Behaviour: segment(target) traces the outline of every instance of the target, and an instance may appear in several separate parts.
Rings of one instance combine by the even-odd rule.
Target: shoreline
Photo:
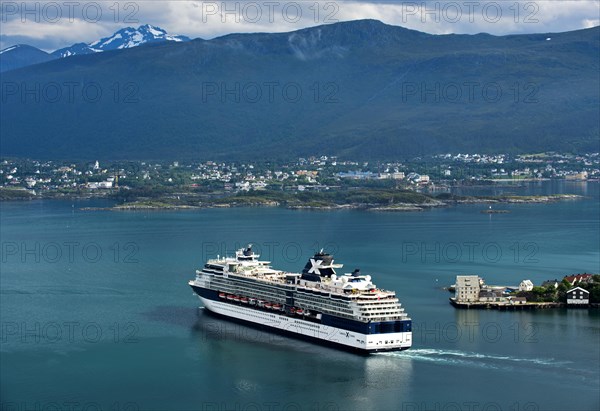
[[[505,204],[550,204],[562,201],[579,201],[588,197],[576,194],[552,194],[554,195],[524,196],[496,196],[464,197],[454,196],[447,198],[428,197],[426,202],[405,203],[405,202],[385,205],[380,203],[355,203],[339,204],[331,203],[311,204],[311,202],[286,204],[284,200],[279,201],[265,198],[259,198],[254,201],[245,201],[244,196],[220,199],[230,202],[205,202],[199,201],[196,205],[188,199],[188,203],[172,203],[170,198],[147,199],[112,205],[104,207],[80,207],[80,211],[139,211],[162,210],[197,210],[213,208],[270,208],[277,207],[292,210],[321,211],[354,210],[377,212],[420,212],[428,210],[466,204],[498,205]],[[104,196],[97,197],[91,196],[63,196],[59,197],[11,199],[0,201],[0,203],[4,202],[46,200],[112,200]],[[503,208],[497,209],[486,208],[478,211],[483,214],[508,214],[512,211]]]
[[[530,302],[515,304],[496,302],[475,302],[471,303],[463,302],[462,303],[456,302],[452,297],[449,300],[450,305],[457,309],[464,309],[487,310],[491,309],[508,311],[509,310],[531,310],[556,308],[575,309],[596,309],[600,308],[600,304],[596,303],[590,303],[586,305],[571,305],[561,302]]]
[[[441,208],[467,204],[545,204],[563,201],[573,201],[584,200],[585,196],[570,194],[557,194],[555,195],[533,196],[487,197],[462,199],[438,200],[433,197],[429,203],[399,203],[392,205],[384,205],[373,203],[327,204],[320,205],[300,204],[286,204],[273,200],[266,200],[261,202],[201,203],[196,205],[188,204],[173,204],[161,201],[140,201],[127,204],[120,204],[110,207],[84,207],[79,210],[88,211],[109,210],[113,211],[168,210],[195,210],[217,208],[272,208],[277,207],[291,210],[320,211],[355,210],[377,212],[420,212],[436,208]],[[509,214],[511,210],[501,209],[482,209],[479,213],[490,214]]]
[[[404,203],[391,206],[383,206],[375,204],[342,204],[315,206],[311,205],[286,205],[276,202],[234,204],[222,204],[218,203],[194,205],[178,204],[156,204],[132,203],[127,205],[121,204],[110,207],[83,207],[78,209],[82,211],[139,211],[162,210],[194,210],[222,208],[281,208],[290,210],[311,211],[330,211],[353,210],[376,212],[421,212],[433,209],[473,204],[546,204],[565,201],[583,200],[585,196],[571,195],[557,195],[561,197],[547,198],[550,196],[542,196],[538,199],[526,199],[466,201],[440,201],[439,203],[417,204]],[[483,209],[478,212],[485,214],[510,214],[511,210],[501,209]]]

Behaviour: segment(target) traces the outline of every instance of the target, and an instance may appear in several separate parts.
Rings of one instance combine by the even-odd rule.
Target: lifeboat
[[[279,304],[275,304],[271,307],[275,310],[280,311],[282,308],[283,307]]]
[[[233,296],[233,300],[234,302],[238,302],[240,301],[240,297],[235,295]]]
[[[246,297],[241,297],[240,300],[240,302],[244,304],[248,304],[249,303],[249,299]]]
[[[300,308],[297,308],[296,310],[296,314],[299,315],[304,315],[304,310]]]
[[[225,299],[226,298],[226,294],[224,293],[220,293],[218,294],[219,298]]]
[[[233,295],[227,295],[226,299],[231,301],[235,298],[234,297]]]
[[[269,302],[265,302],[264,305],[265,308],[270,309],[271,309],[273,305],[271,305],[273,304]]]

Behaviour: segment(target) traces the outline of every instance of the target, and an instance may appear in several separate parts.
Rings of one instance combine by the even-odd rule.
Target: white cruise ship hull
[[[412,332],[401,332],[374,334],[364,334],[330,326],[284,314],[225,301],[217,301],[198,295],[206,309],[216,314],[259,326],[271,328],[287,334],[319,341],[326,344],[331,344],[348,349],[366,353],[384,351],[396,351],[410,348],[412,344]]]

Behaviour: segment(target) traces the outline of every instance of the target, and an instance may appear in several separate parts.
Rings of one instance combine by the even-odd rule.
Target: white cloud
[[[170,33],[195,37],[210,38],[230,33],[251,32],[283,32],[328,23],[369,18],[434,34],[458,33],[472,34],[486,32],[497,35],[526,33],[566,31],[597,26],[600,20],[597,0],[564,1],[490,0],[391,1],[319,1],[315,7],[315,1],[274,1],[267,0],[249,1],[124,1],[115,1],[78,2],[70,9],[62,2],[51,1],[33,2],[2,1],[0,39],[0,49],[16,43],[27,43],[49,51],[78,42],[91,42],[126,26],[136,26],[148,23],[164,28]],[[62,5],[60,10],[55,9],[57,4]]]

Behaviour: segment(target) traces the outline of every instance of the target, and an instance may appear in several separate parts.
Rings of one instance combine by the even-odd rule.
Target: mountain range
[[[164,41],[150,47],[137,47],[71,56],[6,72],[2,74],[1,136],[0,155],[42,158],[125,159],[282,159],[321,154],[367,159],[388,159],[448,152],[484,152],[599,151],[600,27],[569,32],[498,36],[487,35],[432,35],[371,20],[361,20],[314,27],[287,33],[233,34],[209,40]]]
[[[127,27],[120,30],[109,36],[88,44],[84,43],[77,43],[71,46],[59,49],[51,53],[47,53],[32,46],[21,44],[9,47],[0,51],[0,72],[2,72],[45,62],[60,58],[68,57],[76,55],[88,54],[111,50],[124,49],[135,47],[145,44],[152,44],[167,41],[182,42],[190,40],[187,36],[169,35],[164,29],[147,24],[137,28]]]

